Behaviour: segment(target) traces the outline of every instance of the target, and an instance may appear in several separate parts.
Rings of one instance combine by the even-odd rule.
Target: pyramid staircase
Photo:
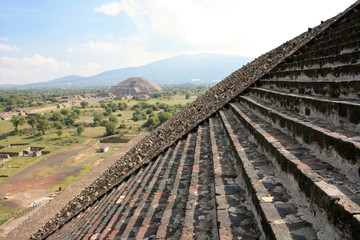
[[[49,239],[239,239],[360,239],[360,21],[360,7],[354,7],[352,11],[297,51],[214,114],[186,136],[127,179],[49,237]]]

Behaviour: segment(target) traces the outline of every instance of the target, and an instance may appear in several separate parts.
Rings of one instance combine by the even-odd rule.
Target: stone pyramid
[[[144,95],[149,95],[162,91],[162,89],[145,78],[141,77],[132,77],[110,88],[108,92],[113,94],[117,97],[130,97]]]

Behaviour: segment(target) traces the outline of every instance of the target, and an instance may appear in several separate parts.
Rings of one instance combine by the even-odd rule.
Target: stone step
[[[326,56],[316,57],[311,56],[302,60],[299,59],[296,61],[279,65],[276,69],[276,71],[285,71],[298,70],[315,69],[327,67],[335,67],[359,63],[360,56],[360,52],[359,50],[351,52],[347,52],[342,54]]]
[[[314,39],[311,41],[318,43],[315,45],[314,43],[314,46],[321,44],[326,44],[330,41],[334,40],[340,42],[339,40],[343,38],[343,37],[351,34],[354,32],[359,32],[360,30],[360,16],[359,12],[354,12],[352,13],[347,15],[346,18],[333,24],[327,31],[325,31]]]
[[[111,192],[111,196],[109,198],[101,199],[101,202],[98,204],[94,204],[90,215],[84,215],[80,217],[85,221],[78,225],[82,225],[83,226],[82,230],[87,230],[83,232],[85,233],[79,231],[78,235],[83,236],[85,240],[86,239],[91,237],[98,224],[104,222],[105,218],[105,216],[101,214],[108,212],[110,208],[116,204],[116,202],[125,190],[127,185],[130,181],[134,181],[134,178],[130,178],[129,180],[121,184],[118,188],[113,188],[115,189]],[[65,231],[67,230],[62,230]]]
[[[180,140],[176,146],[171,156],[165,161],[168,161],[168,166],[162,176],[158,174],[154,176],[153,180],[146,186],[146,193],[138,197],[141,201],[137,204],[131,209],[129,209],[132,215],[124,216],[124,219],[127,217],[128,219],[124,220],[124,224],[125,229],[120,236],[125,239],[132,238],[137,234],[139,229],[145,225],[143,222],[146,217],[146,213],[151,207],[160,205],[160,201],[166,202],[172,187],[174,172],[178,164],[175,163],[175,160],[178,155],[178,152],[181,152],[184,144]],[[150,203],[150,198],[152,200]]]
[[[185,218],[185,209],[186,203],[192,171],[196,140],[197,134],[189,133],[184,148],[184,150],[181,156],[177,161],[179,165],[175,174],[174,183],[169,195],[167,201],[159,206],[150,209],[147,214],[148,220],[145,226],[147,228],[146,232],[141,229],[138,232],[136,239],[148,238],[165,239],[171,238],[176,239],[180,239],[182,226]]]
[[[109,203],[106,198],[102,198],[94,204],[95,207],[104,206],[108,206],[105,211],[100,214],[95,209],[93,210],[94,214],[81,217],[84,219],[81,223],[77,223],[74,227],[82,227],[73,235],[86,239],[99,235],[97,232],[99,232],[98,228],[105,228],[111,221],[114,215],[119,212],[123,209],[124,205],[129,199],[126,199],[127,194],[130,194],[135,191],[140,181],[143,180],[144,176],[148,176],[153,173],[156,168],[159,161],[156,162],[152,161],[144,168],[140,169],[139,173],[130,177],[128,181],[124,183],[125,188],[119,190],[116,194],[116,198],[112,200],[110,204]],[[62,233],[58,234],[65,237],[67,233],[60,229]],[[93,224],[89,224],[90,219],[93,223]],[[98,224],[94,224],[95,220]],[[163,157],[160,155],[159,159]],[[113,203],[114,201],[114,205],[110,205]]]
[[[342,130],[340,126],[333,126],[320,120],[311,121],[311,118],[307,117],[302,117],[295,113],[288,111],[277,111],[272,105],[257,99],[246,96],[241,96],[238,98],[240,104],[244,106],[252,112],[258,115],[258,117],[267,121],[280,130],[296,139],[300,144],[305,146],[313,151],[317,153],[317,157],[337,168],[343,173],[349,175],[354,179],[359,180],[360,158],[360,137],[358,132],[351,132],[347,130]],[[234,105],[239,106],[239,104]]]
[[[359,196],[360,192],[359,180],[355,182],[339,172],[329,164],[320,160],[313,155],[311,150],[305,148],[289,135],[283,133],[277,129],[274,129],[270,123],[265,122],[249,110],[240,105],[231,104],[231,110],[237,117],[241,123],[248,131],[251,135],[251,137],[272,160],[273,163],[288,180],[288,181],[294,188],[298,188],[298,192],[301,192],[303,197],[308,200],[312,207],[319,222],[328,222],[344,238],[348,238],[359,239],[360,233],[358,230],[360,226],[360,200]]]
[[[243,181],[240,181],[237,173],[238,171],[236,159],[230,144],[227,138],[219,117],[209,118],[210,133],[210,137],[212,153],[213,174],[215,182],[216,196],[216,218],[218,225],[220,239],[261,239],[262,235],[255,217],[253,213],[245,190]]]
[[[346,80],[354,80],[354,76],[358,76],[360,73],[360,64],[358,63],[356,64],[351,64],[338,66],[309,69],[286,70],[282,71],[273,71],[267,74],[266,78],[270,80],[310,80],[314,79],[321,80],[329,80],[333,79]]]
[[[73,220],[68,223],[62,228],[53,234],[52,236],[55,236],[55,239],[60,239],[58,238],[67,239],[75,236],[77,237],[82,236],[82,232],[88,230],[90,225],[91,227],[96,220],[98,215],[97,212],[99,210],[102,212],[106,212],[108,208],[112,207],[113,202],[117,200],[121,195],[121,193],[125,190],[127,185],[129,181],[133,181],[133,179],[137,177],[133,175],[128,179],[121,183],[118,187],[113,189],[110,193],[105,195],[102,199],[96,202],[88,208],[83,212],[79,213],[77,217],[73,218]],[[83,234],[84,235],[87,233]]]
[[[246,130],[244,129],[231,111],[220,111],[220,115],[230,142],[240,166],[240,170],[241,176],[244,180],[248,195],[251,199],[256,216],[264,234],[264,239],[317,239],[316,233],[324,232],[320,225],[313,225],[310,221],[313,217],[310,211],[304,211],[307,202],[300,202],[301,198],[296,196],[296,191],[292,190],[279,176],[277,170],[270,160],[263,154],[257,151],[257,144],[252,143]]]
[[[215,190],[213,174],[211,153],[209,137],[209,128],[208,123],[204,123],[203,125],[198,127],[198,131],[195,150],[190,183],[187,199],[185,217],[184,223],[182,229],[182,234],[181,239],[192,239],[196,238],[205,239],[219,239],[218,226],[217,228],[216,215]]]
[[[80,215],[77,217],[79,220],[77,224],[75,222],[73,225],[73,232],[69,231],[65,231],[63,230],[65,235],[69,235],[69,236],[73,235],[81,237],[82,236],[83,237],[87,234],[90,229],[90,227],[94,226],[94,224],[100,222],[99,220],[99,216],[97,210],[98,209],[104,210],[109,207],[109,204],[107,204],[108,200],[114,201],[115,200],[120,197],[122,192],[126,191],[126,186],[128,181],[124,182],[126,183],[120,185],[117,189],[119,191],[113,190],[110,195],[109,193],[109,198],[105,198],[100,201],[96,204],[93,204],[89,212],[84,214]],[[135,177],[134,175],[134,177],[130,177],[129,180],[132,181]]]
[[[75,236],[75,233],[78,232],[78,229],[74,227],[75,225],[80,223],[82,220],[86,219],[89,213],[93,211],[94,211],[95,205],[91,205],[93,206],[89,206],[84,212],[80,213],[79,214],[77,217],[72,219],[72,221],[64,225],[61,230],[61,235],[59,235],[59,231],[56,232],[48,237],[49,240],[59,239],[59,237],[66,235],[67,237],[70,236]],[[115,187],[110,193],[105,195],[103,198],[106,199],[107,202],[111,196],[112,197],[116,191]],[[125,183],[123,182],[121,185],[122,185]]]
[[[157,215],[157,218],[161,218],[163,212],[159,211],[169,200],[170,192],[174,186],[175,178],[177,172],[180,165],[180,161],[181,157],[187,152],[188,148],[184,146],[188,145],[192,136],[193,135],[189,134],[186,141],[179,141],[172,156],[168,165],[172,167],[167,168],[163,178],[157,184],[153,186],[154,193],[148,196],[144,196],[142,201],[134,212],[134,214],[138,216],[132,228],[129,232],[129,228],[124,230],[124,234],[128,234],[127,236],[131,238],[142,239],[150,237],[155,237],[157,227],[155,227],[160,221],[152,221],[153,216],[156,211]],[[143,207],[141,205],[143,201]],[[131,221],[129,223],[131,226]]]
[[[331,98],[337,98],[346,100],[350,100],[360,101],[360,80],[330,81],[285,81],[265,80],[261,80],[256,83],[257,87],[273,90],[286,93],[305,94],[305,95],[326,97]]]
[[[360,39],[359,41],[360,31],[343,37],[340,44],[336,44],[337,39],[333,44],[322,46],[325,44],[321,44],[316,48],[311,48],[309,47],[304,50],[297,52],[293,55],[284,60],[285,63],[289,63],[294,62],[307,60],[319,58],[329,56],[335,56],[341,54],[348,53],[352,53],[360,50],[360,45]]]
[[[121,207],[117,209],[117,211],[110,214],[111,219],[105,224],[99,225],[95,233],[101,233],[100,238],[108,238],[112,239],[116,236],[122,234],[126,227],[127,221],[129,221],[128,217],[131,209],[138,204],[140,200],[142,195],[146,194],[148,186],[154,182],[156,182],[160,176],[165,170],[169,162],[168,160],[171,156],[173,152],[173,148],[170,148],[162,158],[156,160],[156,164],[152,170],[149,174],[145,173],[140,177],[135,186],[132,190],[124,194],[124,198],[120,200]]]
[[[358,129],[360,122],[360,105],[359,101],[342,100],[322,97],[310,96],[301,94],[287,93],[261,88],[250,88],[249,95],[258,98],[275,105],[280,106],[285,109],[293,111],[303,116],[310,116],[308,115],[317,116],[321,119],[325,119],[335,125],[346,125],[347,128],[352,129]]]

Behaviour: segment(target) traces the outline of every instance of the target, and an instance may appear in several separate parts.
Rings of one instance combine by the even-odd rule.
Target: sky
[[[143,65],[155,61],[175,56],[205,53],[214,53],[256,57],[272,49],[306,31],[309,27],[313,27],[341,12],[355,2],[355,0],[235,0],[120,0],[116,1],[86,0],[0,0],[0,84],[23,84],[46,81],[69,75],[91,76],[107,70]]]

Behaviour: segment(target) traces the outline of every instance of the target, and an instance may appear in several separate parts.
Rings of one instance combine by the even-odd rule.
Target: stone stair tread
[[[313,68],[306,68],[300,69],[302,68],[292,69],[286,69],[282,70],[278,68],[274,71],[269,74],[274,75],[284,73],[295,73],[304,72],[312,70],[318,70],[319,72],[330,69],[332,70],[336,68],[353,68],[358,69],[360,65],[360,63],[356,62],[357,63],[338,64],[331,66],[322,67],[316,66]],[[288,75],[291,76],[291,74]]]
[[[182,229],[182,238],[192,238],[195,236],[206,236],[212,239],[218,239],[218,231],[216,223],[213,219],[216,217],[215,206],[215,202],[213,198],[215,190],[211,174],[212,170],[209,166],[211,163],[211,159],[209,155],[208,128],[207,124],[198,127],[195,150],[189,189],[187,199],[185,217],[184,223]]]
[[[276,129],[274,129],[267,123],[261,120],[256,116],[244,107],[239,107],[232,104],[231,106],[233,111],[243,118],[259,135],[266,139],[272,147],[286,159],[285,162],[280,164],[284,170],[288,171],[298,179],[300,188],[311,200],[310,190],[315,192],[312,194],[319,194],[323,196],[321,201],[313,199],[314,203],[318,204],[332,215],[333,218],[347,216],[340,221],[348,221],[347,226],[356,227],[360,226],[360,222],[357,221],[354,215],[360,211],[359,200],[360,187],[358,181],[351,181],[345,176],[334,169],[333,171],[312,170],[308,165],[291,153],[291,148],[286,148],[283,144],[287,145],[293,142],[295,146],[299,144],[295,140]],[[329,202],[334,201],[334,199],[339,199],[332,208],[329,208]],[[351,192],[353,195],[345,195],[340,189],[346,188],[346,192]],[[308,184],[312,184],[308,188],[300,185],[305,182]],[[310,150],[304,149],[302,154],[307,155]],[[333,181],[329,181],[328,176],[330,176]],[[267,130],[271,128],[271,132]],[[335,212],[339,210],[339,214]],[[316,157],[313,158],[316,162]],[[349,226],[350,222],[354,224],[350,225]]]
[[[341,54],[335,55],[331,55],[315,57],[311,59],[306,59],[294,62],[286,63],[277,68],[277,71],[304,70],[311,69],[316,69],[320,66],[323,68],[344,66],[351,64],[359,63],[357,59],[359,59],[360,54],[360,50],[355,49],[351,52],[346,52]]]
[[[316,232],[310,223],[303,219],[309,218],[310,212],[305,216],[300,213],[303,207],[296,202],[290,194],[293,192],[288,190],[283,184],[283,180],[277,177],[278,172],[265,155],[257,151],[257,146],[248,140],[246,131],[235,122],[231,112],[227,111],[220,111],[220,115],[230,138],[242,162],[244,170],[251,182],[251,186],[252,190],[256,196],[259,206],[264,214],[274,234],[276,239],[292,239],[295,234],[292,230],[296,227],[302,228],[301,233],[305,235],[310,235],[312,239],[316,239]]]
[[[330,183],[334,183],[337,188],[343,188],[347,187],[354,190],[347,190],[348,193],[352,192],[352,197],[355,201],[359,201],[360,195],[358,195],[360,192],[360,184],[357,180],[350,179],[338,169],[330,164],[319,159],[313,155],[312,151],[300,145],[293,137],[286,134],[277,129],[274,129],[273,126],[266,122],[260,120],[260,118],[241,105],[239,104],[232,104],[233,109],[236,111],[240,110],[242,112],[251,119],[252,123],[253,123],[261,127],[264,131],[270,135],[275,139],[274,141],[280,145],[288,152],[302,162],[306,168],[305,170],[309,170],[312,172],[316,173],[317,177],[320,177]]]
[[[149,217],[148,229],[143,231],[140,229],[137,237],[149,236],[149,234],[153,234],[157,238],[161,239],[174,237],[175,238],[180,238],[181,234],[181,230],[185,217],[186,197],[189,190],[189,184],[192,171],[192,165],[194,153],[194,147],[196,139],[195,134],[190,133],[187,137],[182,155],[176,160],[180,162],[176,172],[174,175],[174,183],[167,201],[164,204],[161,209],[153,208],[145,215]],[[179,229],[179,231],[172,231],[175,229]],[[159,216],[155,216],[159,213]]]
[[[217,118],[209,118],[210,138],[213,160],[216,195],[217,211],[217,220],[219,224],[219,235],[226,233],[231,238],[247,238],[251,237],[255,238],[260,237],[260,232],[257,226],[255,218],[253,214],[249,209],[249,205],[245,202],[247,198],[246,193],[242,185],[238,180],[238,175],[236,169],[236,161],[232,155],[228,144],[219,119]],[[233,174],[230,175],[225,171],[231,167]]]
[[[127,227],[133,214],[132,210],[137,207],[141,199],[144,195],[148,196],[148,194],[152,195],[153,194],[155,195],[153,191],[150,191],[147,195],[146,191],[148,186],[154,184],[158,179],[162,179],[159,176],[168,162],[167,160],[169,156],[173,153],[173,149],[171,147],[162,158],[156,161],[158,165],[153,169],[152,176],[147,179],[148,180],[138,181],[139,183],[133,190],[137,191],[130,191],[124,199],[121,210],[119,209],[112,217],[112,221],[105,227],[111,230],[107,232],[103,232],[103,231],[99,229],[99,232],[102,232],[102,237],[107,237],[116,231],[116,235],[123,234]],[[146,179],[146,173],[144,176]]]
[[[256,95],[257,99],[259,96],[267,101],[276,102],[284,108],[289,108],[307,116],[313,114],[318,117],[322,117],[328,121],[332,124],[343,124],[347,125],[347,128],[353,128],[356,132],[360,121],[360,101],[353,101],[346,99],[334,99],[322,96],[312,96],[295,93],[289,93],[281,92],[277,90],[254,87],[249,90],[249,95]]]
[[[178,142],[170,158],[168,166],[165,171],[163,177],[155,176],[156,182],[152,181],[145,187],[151,191],[155,191],[153,195],[154,201],[150,202],[151,197],[147,189],[146,193],[140,196],[141,201],[136,205],[135,204],[136,209],[132,209],[130,210],[132,214],[129,215],[129,222],[126,226],[123,233],[122,232],[122,237],[127,238],[133,235],[135,236],[142,225],[145,218],[146,213],[150,207],[155,204],[154,200],[158,203],[160,199],[167,199],[168,195],[166,187],[166,182],[169,180],[170,170],[175,167],[174,160],[176,157],[182,142]]]
[[[297,98],[304,98],[314,100],[321,102],[327,102],[340,103],[344,103],[350,105],[352,105],[358,107],[360,106],[360,102],[357,100],[347,100],[349,99],[344,100],[340,100],[337,98],[320,97],[314,96],[310,96],[301,94],[293,93],[289,93],[283,92],[276,90],[277,91],[263,88],[253,87],[252,87],[251,89],[267,92],[270,92],[276,94],[289,96]]]
[[[297,122],[329,136],[338,139],[342,140],[355,145],[356,147],[360,149],[360,136],[359,132],[352,129],[347,128],[341,124],[337,125],[333,124],[329,124],[329,122],[325,121],[321,118],[317,118],[309,116],[304,116],[292,111],[282,108],[273,105],[260,99],[250,96],[242,95],[244,96],[240,96],[240,99],[245,99],[258,106],[282,117],[289,120]]]
[[[360,41],[359,41],[357,36],[360,34],[360,32],[356,32],[356,33],[349,34],[345,36],[341,37],[340,44],[338,39],[334,39],[330,40],[326,43],[322,42],[319,42],[318,44],[308,47],[302,52],[298,52],[297,54],[290,57],[291,61],[295,62],[296,61],[306,59],[314,58],[324,56],[328,56],[350,52],[358,50],[360,45]]]
[[[296,93],[313,96],[318,96],[322,97],[325,96],[331,98],[346,100],[351,100],[360,101],[360,80],[345,80],[323,81],[301,81],[279,80],[271,80],[263,79],[255,84],[257,87],[271,90],[275,90],[284,93]]]

